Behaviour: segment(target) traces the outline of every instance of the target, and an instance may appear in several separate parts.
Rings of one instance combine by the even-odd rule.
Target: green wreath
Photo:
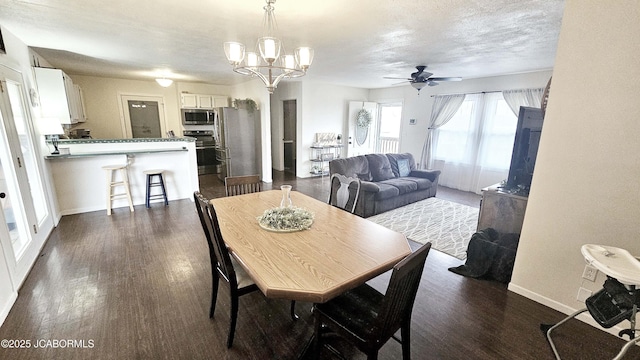
[[[356,118],[356,122],[357,126],[363,128],[367,128],[370,126],[371,120],[371,116],[370,112],[363,108],[357,113]]]

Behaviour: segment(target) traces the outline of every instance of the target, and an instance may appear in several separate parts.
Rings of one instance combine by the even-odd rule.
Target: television
[[[516,190],[523,193],[528,194],[530,188],[536,160],[543,123],[543,114],[541,108],[525,107],[520,107],[512,154],[510,167],[505,188],[511,190]]]

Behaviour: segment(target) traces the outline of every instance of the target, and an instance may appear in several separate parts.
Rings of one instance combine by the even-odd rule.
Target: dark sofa
[[[415,160],[409,152],[403,154],[370,154],[332,160],[329,164],[330,175],[336,173],[351,177],[359,178],[361,182],[361,189],[355,212],[358,216],[367,217],[435,196],[440,172],[439,170],[416,170]],[[351,187],[355,186],[354,182]]]

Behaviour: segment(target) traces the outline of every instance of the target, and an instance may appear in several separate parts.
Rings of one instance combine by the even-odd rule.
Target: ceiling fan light
[[[427,83],[425,82],[411,82],[411,86],[419,91],[427,85]]]
[[[166,88],[167,87],[171,86],[173,82],[173,80],[165,78],[155,78],[156,82],[161,86]]]

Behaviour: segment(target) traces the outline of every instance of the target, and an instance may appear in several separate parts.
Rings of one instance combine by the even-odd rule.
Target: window
[[[468,94],[463,103],[451,120],[434,132],[432,145],[433,161],[432,167],[443,171],[439,181],[442,185],[466,191],[480,192],[482,188],[499,182],[506,179],[509,169],[514,137],[517,124],[517,118],[510,109],[501,93]]]
[[[380,104],[379,117],[380,121],[379,134],[376,144],[376,152],[383,153],[397,153],[399,148],[400,126],[401,122],[402,108],[402,104]]]

